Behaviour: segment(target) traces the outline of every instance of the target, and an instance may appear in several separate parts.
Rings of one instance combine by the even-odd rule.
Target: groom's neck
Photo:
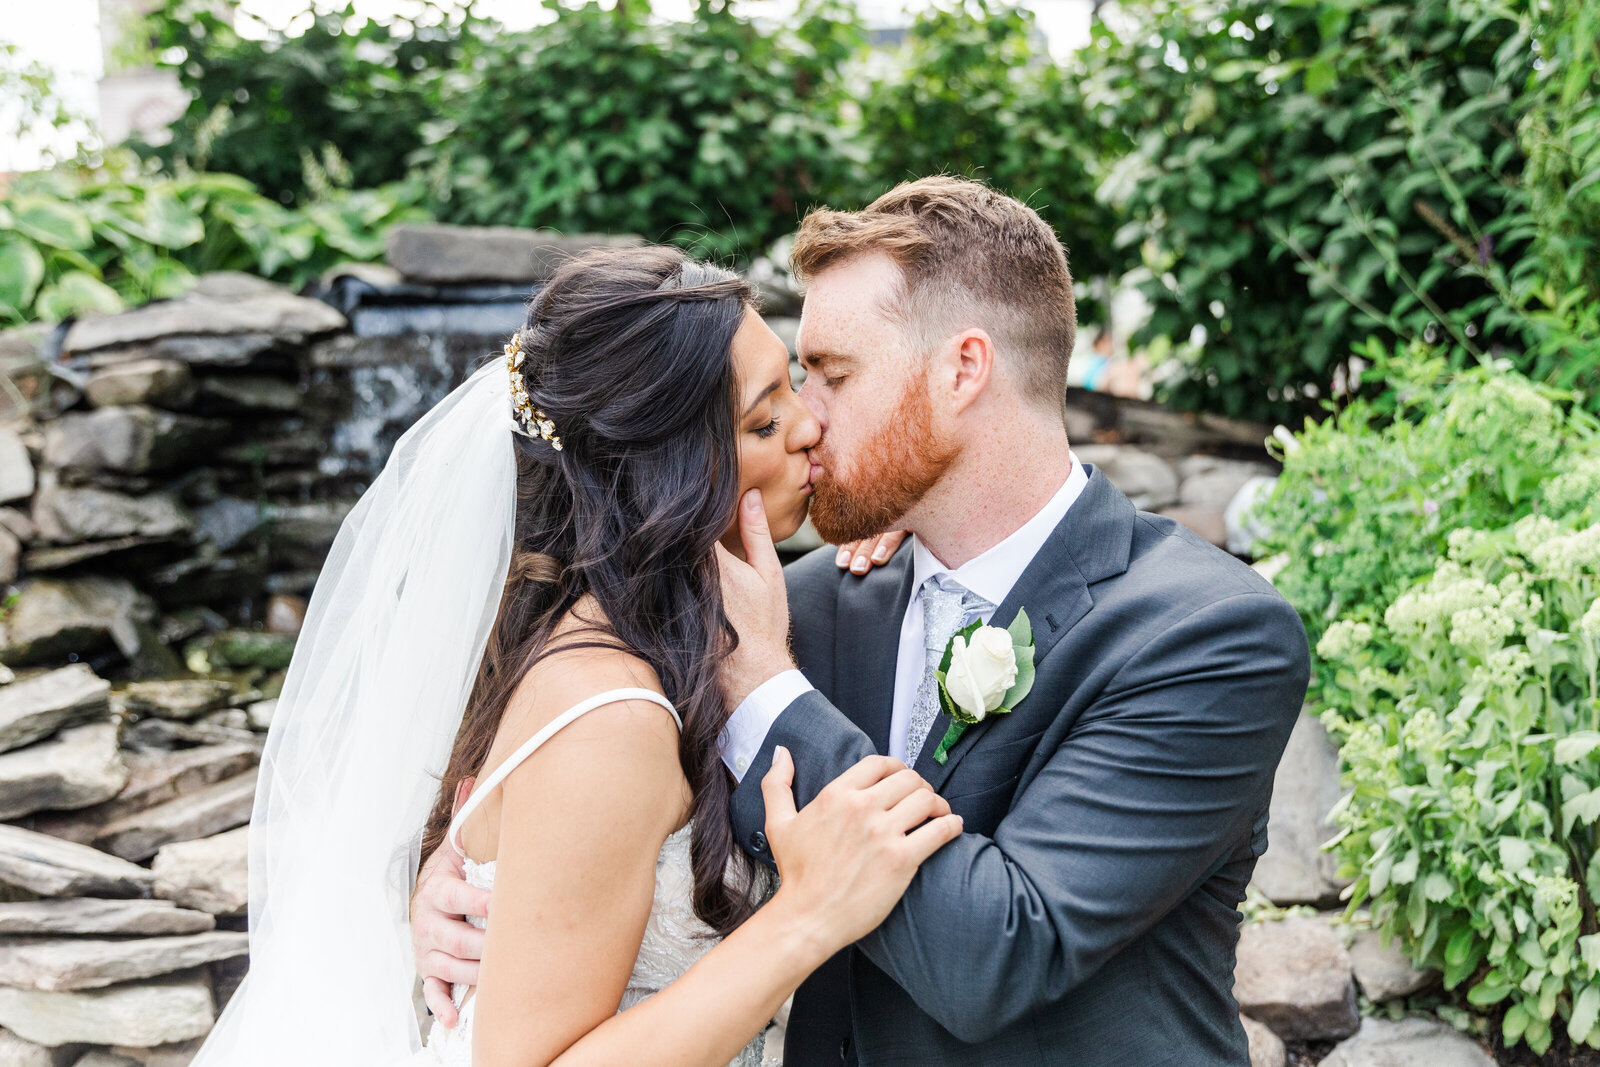
[[[1065,427],[1046,416],[1029,415],[992,426],[971,438],[941,479],[904,518],[904,524],[945,567],[955,569],[1000,543],[1040,512],[1061,487],[1071,471],[1071,459]]]

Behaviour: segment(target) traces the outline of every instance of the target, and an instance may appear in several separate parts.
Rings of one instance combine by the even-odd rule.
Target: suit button
[[[768,848],[768,844],[766,836],[763,832],[758,830],[753,833],[750,840],[753,848],[759,852],[765,852]]]

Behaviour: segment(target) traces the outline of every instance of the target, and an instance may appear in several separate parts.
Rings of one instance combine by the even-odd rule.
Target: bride
[[[790,790],[793,764],[781,750],[763,784],[780,886],[773,892],[732,838],[718,738],[728,713],[716,669],[736,639],[721,610],[716,556],[741,552],[734,515],[744,493],[760,492],[776,537],[792,534],[805,517],[818,423],[789,387],[787,350],[755,312],[751,290],[735,275],[660,247],[591,253],[566,263],[538,294],[505,356],[483,367],[410,429],[342,527],[317,586],[268,738],[250,831],[251,970],[193,1063],[206,1067],[278,1064],[759,1064],[764,1026],[809,972],[885,918],[921,862],[960,832],[960,821],[916,773],[885,757],[865,759],[797,815]],[[440,1016],[424,1046],[416,1014],[407,912],[419,858],[447,840],[476,892],[493,893],[475,970],[428,994]],[[462,901],[458,912],[483,912],[483,901]]]

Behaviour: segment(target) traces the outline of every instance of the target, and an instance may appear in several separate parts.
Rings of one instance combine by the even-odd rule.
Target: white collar
[[[1077,455],[1071,453],[1071,469],[1063,484],[1041,510],[1009,536],[952,572],[934,556],[918,538],[913,537],[913,565],[914,577],[912,603],[916,602],[925,581],[932,576],[946,572],[953,580],[997,606],[1003,602],[1023,573],[1087,485],[1087,475]]]

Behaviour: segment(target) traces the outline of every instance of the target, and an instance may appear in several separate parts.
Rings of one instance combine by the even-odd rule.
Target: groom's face
[[[937,425],[929,395],[929,359],[915,350],[903,328],[885,310],[900,292],[901,269],[885,254],[862,255],[819,272],[808,285],[797,346],[808,376],[799,396],[819,418],[823,436],[811,453],[820,470],[814,477],[810,518],[821,537],[835,544],[893,529],[947,470],[957,450],[954,440]]]

